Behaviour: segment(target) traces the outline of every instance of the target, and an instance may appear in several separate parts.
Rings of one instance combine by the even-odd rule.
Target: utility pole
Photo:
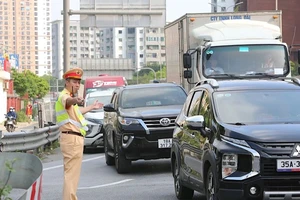
[[[65,72],[69,70],[70,58],[70,32],[69,28],[70,24],[70,18],[69,14],[70,6],[70,0],[63,0],[64,4],[63,5],[63,35],[64,53],[64,59],[63,64],[64,62],[63,72]]]

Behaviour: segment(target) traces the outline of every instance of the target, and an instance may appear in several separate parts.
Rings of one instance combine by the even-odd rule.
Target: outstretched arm
[[[98,101],[95,101],[94,104],[90,105],[86,107],[79,107],[80,112],[83,114],[84,114],[90,111],[95,109],[99,109],[103,107],[103,103],[99,103]]]

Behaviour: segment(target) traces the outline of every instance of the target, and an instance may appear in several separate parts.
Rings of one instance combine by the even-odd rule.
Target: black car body
[[[170,150],[172,143],[173,130],[175,126],[174,122],[182,107],[187,95],[181,86],[171,83],[153,83],[151,84],[132,85],[119,88],[114,91],[110,104],[104,106],[104,141],[106,162],[109,166],[115,164],[116,168],[119,173],[127,173],[130,169],[131,161],[142,159],[151,159],[170,158]]]
[[[236,200],[289,199],[297,199],[300,195],[300,108],[298,104],[300,93],[299,80],[286,78],[281,79],[259,80],[225,80],[221,81],[207,80],[198,84],[195,88],[191,90],[180,114],[176,120],[171,151],[172,170],[176,195],[178,199],[191,199],[195,190],[205,194],[208,199],[217,200]]]

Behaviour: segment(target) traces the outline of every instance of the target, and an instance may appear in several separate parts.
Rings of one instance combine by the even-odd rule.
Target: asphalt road
[[[170,159],[166,159],[146,161],[142,160],[133,162],[132,169],[132,173],[121,175],[117,173],[114,166],[107,166],[105,163],[105,158],[103,153],[95,153],[93,154],[84,154],[80,180],[77,195],[79,200],[83,200],[87,199],[92,200],[97,200],[101,199],[110,200],[172,200],[176,200],[170,166]],[[43,161],[44,168],[43,173],[43,180],[42,199],[45,200],[62,199],[63,175],[62,156],[59,149],[56,149],[53,154],[47,156]],[[196,192],[193,199],[204,200],[205,198]]]

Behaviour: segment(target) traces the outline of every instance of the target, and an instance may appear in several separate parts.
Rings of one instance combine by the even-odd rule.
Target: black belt
[[[62,131],[62,133],[75,135],[83,137],[83,135],[82,134],[78,132],[68,131]]]

